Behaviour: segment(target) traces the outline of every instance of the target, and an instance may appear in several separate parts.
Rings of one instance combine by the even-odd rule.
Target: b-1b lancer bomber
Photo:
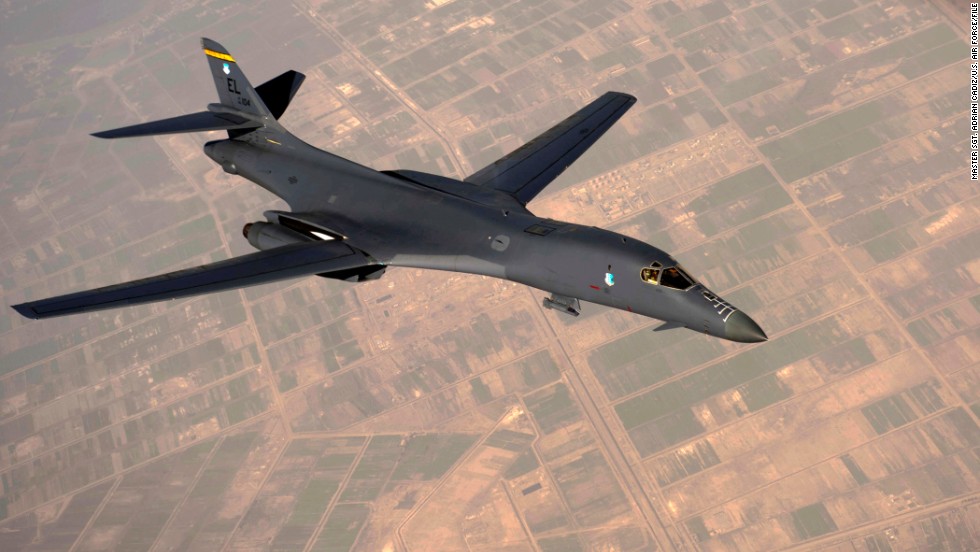
[[[752,343],[768,339],[762,329],[748,316],[699,283],[670,254],[638,240],[603,229],[538,217],[526,208],[529,202],[581,155],[637,101],[633,96],[610,91],[531,141],[462,181],[410,170],[377,171],[316,148],[291,135],[278,121],[305,77],[291,70],[253,89],[232,55],[218,43],[206,38],[201,41],[221,100],[202,112],[96,133],[102,139],[217,130],[227,131],[229,138],[206,143],[203,151],[229,174],[242,176],[284,199],[291,211],[266,211],[266,221],[245,224],[243,233],[257,253],[134,281],[12,306],[23,316],[38,319],[209,293],[309,275],[358,282],[380,278],[389,267],[410,267],[480,274],[522,283],[551,293],[544,305],[577,317],[583,300],[666,321],[657,330],[684,327],[728,340]]]

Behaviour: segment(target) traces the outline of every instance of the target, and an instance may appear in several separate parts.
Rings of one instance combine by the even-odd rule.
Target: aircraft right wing
[[[20,314],[29,318],[38,319],[146,303],[238,288],[314,274],[330,277],[334,275],[345,278],[361,269],[383,267],[358,250],[352,248],[340,241],[316,241],[288,245],[200,266],[120,284],[68,294],[11,306]]]
[[[565,120],[493,163],[466,178],[465,182],[491,187],[510,194],[525,205],[576,160],[610,128],[636,101],[636,97],[618,92],[607,92]]]

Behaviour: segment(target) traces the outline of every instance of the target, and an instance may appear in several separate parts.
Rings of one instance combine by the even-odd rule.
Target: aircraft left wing
[[[466,178],[465,182],[491,187],[510,194],[525,205],[576,160],[610,128],[636,101],[636,97],[618,92],[607,92],[565,120],[493,163]]]
[[[29,318],[38,319],[146,303],[238,288],[314,274],[329,276],[338,273],[342,276],[377,264],[364,254],[339,241],[318,241],[289,245],[229,259],[205,265],[120,284],[68,294],[11,306],[20,314]]]

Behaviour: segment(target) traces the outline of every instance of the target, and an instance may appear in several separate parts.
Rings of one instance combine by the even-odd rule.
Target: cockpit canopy
[[[698,282],[692,277],[679,265],[664,268],[660,262],[655,261],[648,267],[644,267],[641,271],[640,275],[642,280],[646,283],[653,285],[661,285],[672,289],[683,290],[687,290]]]

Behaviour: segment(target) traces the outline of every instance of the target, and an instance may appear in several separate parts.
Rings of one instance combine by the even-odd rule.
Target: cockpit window
[[[660,284],[667,287],[680,290],[686,290],[694,285],[694,280],[683,271],[679,265],[664,269],[660,279]]]
[[[658,282],[660,271],[659,269],[647,268],[643,268],[641,271],[641,278],[644,282],[656,285],[660,282]]]
[[[662,285],[669,288],[680,290],[686,290],[697,284],[697,281],[693,278],[679,265],[664,268],[660,262],[654,261],[647,267],[643,267],[640,272],[641,280],[646,283],[653,285]]]
[[[641,278],[644,282],[658,286],[662,267],[661,263],[655,261],[648,267],[644,267],[641,271]]]

